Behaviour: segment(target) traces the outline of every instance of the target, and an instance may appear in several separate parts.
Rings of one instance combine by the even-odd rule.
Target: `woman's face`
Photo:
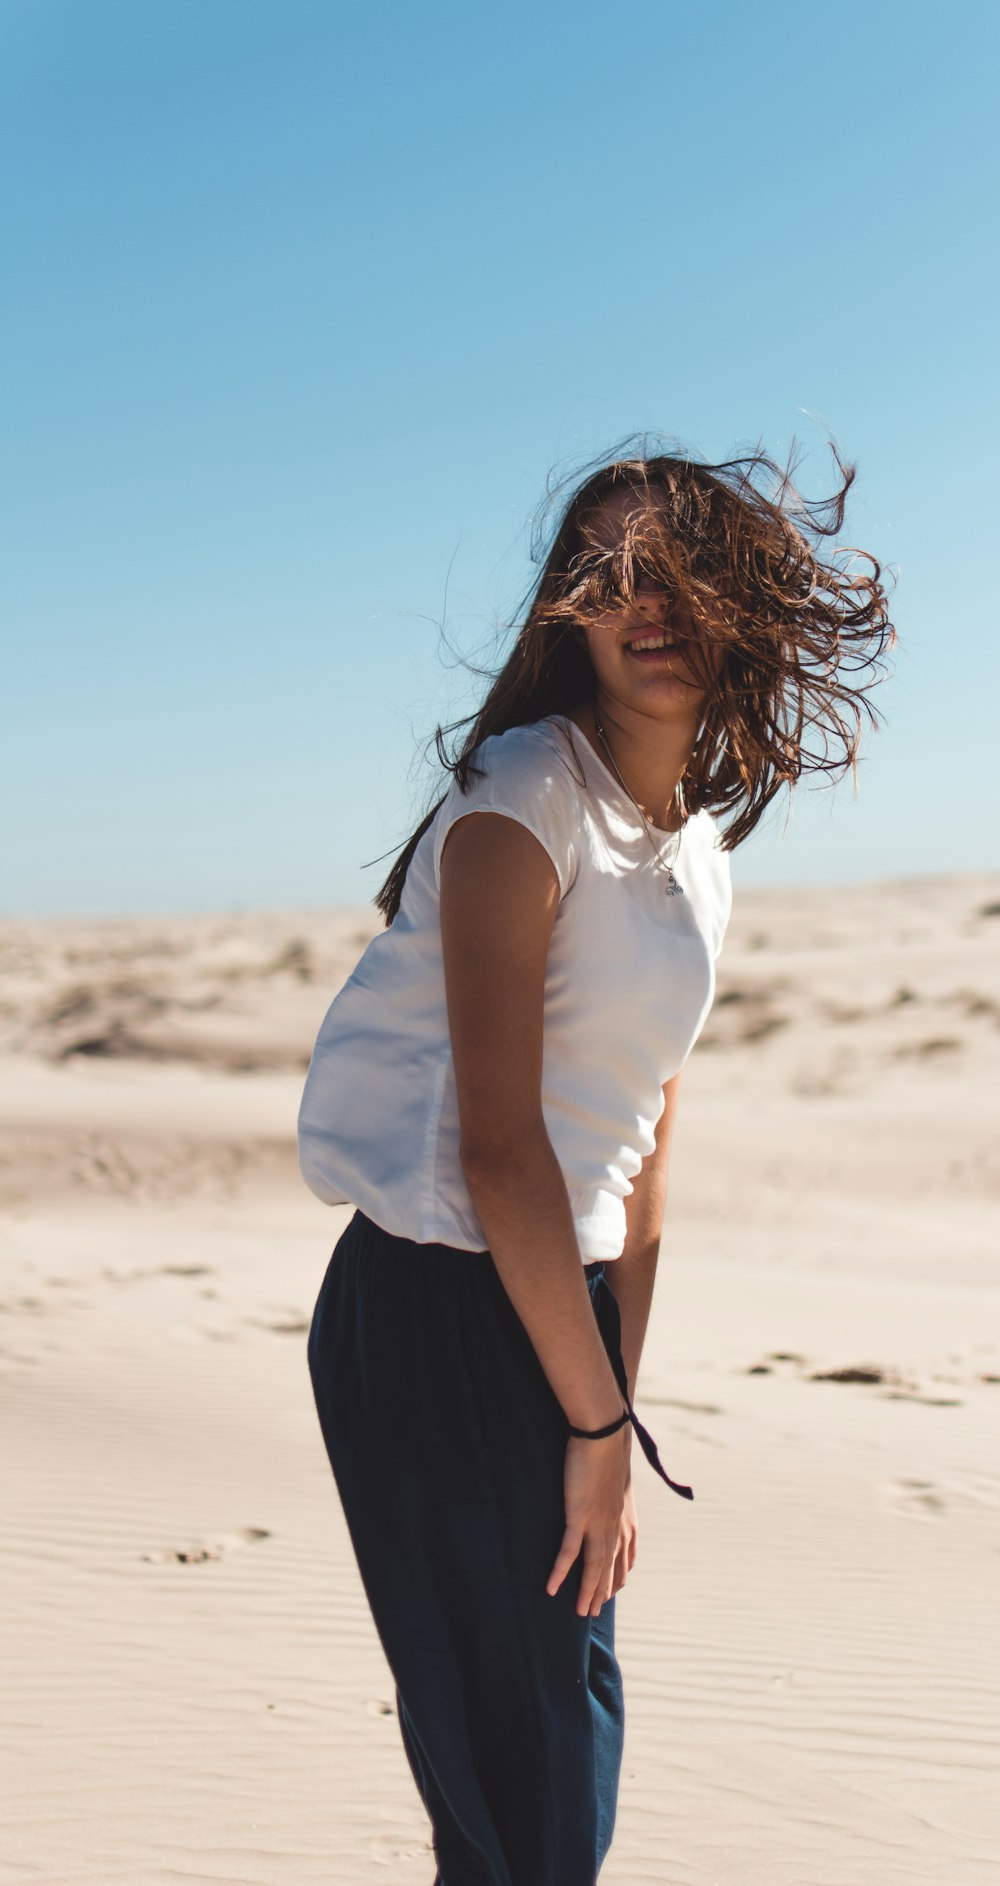
[[[600,691],[624,706],[633,706],[655,715],[698,717],[705,694],[705,682],[683,656],[698,634],[688,603],[682,598],[671,598],[652,578],[640,571],[635,581],[636,604],[623,604],[585,623],[584,633]],[[637,509],[637,494],[622,490],[606,500],[587,520],[588,537],[599,547],[613,549],[622,542],[624,517]],[[717,673],[725,657],[725,648],[718,644],[709,651],[713,669]]]

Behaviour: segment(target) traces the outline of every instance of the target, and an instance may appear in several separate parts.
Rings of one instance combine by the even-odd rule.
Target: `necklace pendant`
[[[668,880],[665,887],[665,894],[668,896],[683,894],[683,888],[673,875],[673,871],[668,866]]]

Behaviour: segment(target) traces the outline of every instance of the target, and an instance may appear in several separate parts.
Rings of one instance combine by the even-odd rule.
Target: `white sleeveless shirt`
[[[458,1102],[448,1026],[439,916],[439,867],[445,835],[459,818],[477,812],[503,813],[531,830],[553,861],[561,892],[545,972],[541,1104],[545,1124],[568,1190],[583,1262],[620,1256],[626,1229],[624,1200],[653,1143],[666,1083],[684,1063],[707,1018],[715,990],[715,970],[733,900],[728,859],[709,811],[689,817],[673,867],[684,894],[669,895],[640,814],[581,732],[561,715],[485,739],[475,757],[485,776],[472,778],[464,795],[455,781],[416,849],[394,922],[372,940],[326,1014],[312,1056],[298,1122],[300,1170],[313,1193],[329,1204],[352,1203],[388,1232],[480,1252],[487,1244],[461,1170]],[[675,841],[654,833],[661,850],[673,858]]]

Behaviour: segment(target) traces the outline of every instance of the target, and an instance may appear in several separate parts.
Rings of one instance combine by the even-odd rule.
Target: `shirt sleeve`
[[[457,820],[474,812],[494,812],[511,818],[529,830],[546,851],[556,871],[561,899],[566,895],[576,877],[579,818],[576,790],[570,771],[550,741],[531,726],[488,737],[476,751],[467,789],[465,793],[454,780],[435,820],[434,869],[435,884],[440,887],[440,864],[445,838]]]

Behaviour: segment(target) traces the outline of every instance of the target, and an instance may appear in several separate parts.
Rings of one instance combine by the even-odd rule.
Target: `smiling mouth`
[[[626,652],[633,655],[661,654],[678,652],[678,642],[666,634],[654,635],[634,636],[625,643]]]

